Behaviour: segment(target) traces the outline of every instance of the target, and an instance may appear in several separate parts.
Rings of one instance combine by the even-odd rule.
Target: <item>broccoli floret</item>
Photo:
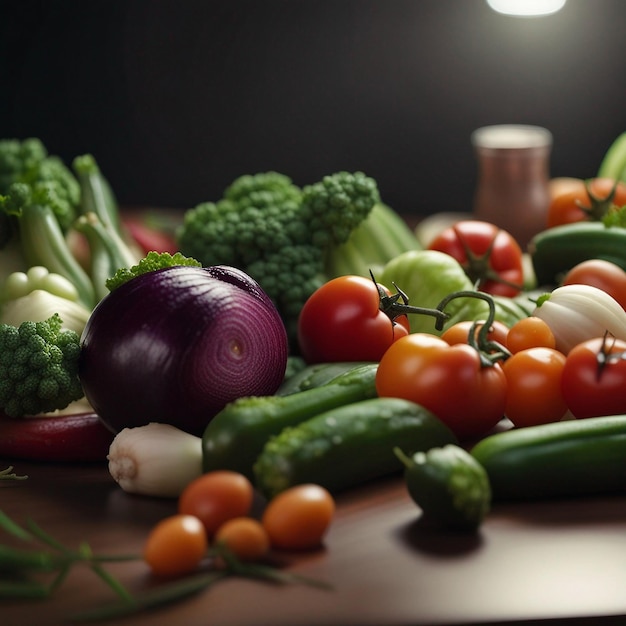
[[[0,407],[8,416],[18,417],[52,411],[65,408],[73,401],[80,399],[84,395],[78,375],[78,363],[80,351],[80,338],[76,332],[62,329],[62,321],[58,313],[43,322],[25,321],[18,327],[0,323]]]
[[[198,260],[205,266],[224,264],[238,267],[257,281],[275,303],[285,323],[293,348],[298,348],[295,343],[298,315],[305,301],[327,278],[324,272],[325,260],[332,248],[346,241],[352,232],[367,216],[379,199],[376,181],[362,173],[339,172],[325,177],[317,183],[300,188],[288,177],[276,171],[238,177],[225,191],[223,197],[215,202],[204,202],[186,211],[182,225],[177,234],[179,247],[182,253]]]
[[[187,257],[178,252],[172,255],[167,252],[160,253],[151,251],[135,265],[129,268],[119,268],[112,277],[106,281],[106,287],[111,291],[116,289],[133,278],[146,273],[169,267],[182,266],[201,267],[201,263],[195,259]]]
[[[58,156],[49,155],[45,147],[39,139],[31,138],[22,141],[15,139],[0,140],[0,195],[7,194],[14,183],[24,183],[31,187],[33,195],[38,198],[45,197],[53,211],[63,231],[68,230],[77,215],[81,196],[78,180]]]

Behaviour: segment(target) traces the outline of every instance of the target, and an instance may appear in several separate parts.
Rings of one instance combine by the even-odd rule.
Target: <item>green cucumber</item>
[[[538,285],[542,286],[559,284],[566,272],[577,264],[589,259],[596,258],[603,259],[615,263],[626,271],[626,228],[615,226],[607,227],[601,222],[579,222],[549,228],[536,235],[529,244],[529,250]]]
[[[309,365],[284,381],[276,393],[276,395],[284,396],[321,386],[329,382],[336,377],[357,367],[368,364],[368,362],[345,362],[333,362],[314,364]]]
[[[378,363],[371,363],[354,368],[336,377],[331,381],[321,386],[284,396],[265,396],[240,398],[230,403],[211,420],[203,433],[202,442],[203,468],[204,472],[220,469],[236,470],[252,479],[253,473],[253,464],[269,438],[281,432],[285,427],[295,425],[324,411],[340,406],[377,396],[375,381]]]
[[[482,440],[471,449],[471,454],[486,470],[490,481],[494,500],[525,500],[602,494],[626,491],[626,414],[565,421],[511,430],[491,435]]]
[[[446,425],[425,408],[407,400],[396,398],[373,398],[325,412],[283,431],[267,443],[254,465],[255,486],[268,498],[296,484],[313,482],[335,492],[402,470],[403,464],[393,451],[400,445],[407,455],[452,443],[457,443],[456,437]]]

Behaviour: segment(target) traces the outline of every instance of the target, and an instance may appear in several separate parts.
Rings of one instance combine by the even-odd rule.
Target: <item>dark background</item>
[[[215,198],[239,174],[276,169],[303,185],[337,170],[362,170],[378,180],[384,199],[399,211],[418,214],[470,210],[476,177],[476,163],[469,139],[472,130],[486,124],[523,123],[543,125],[553,132],[552,176],[594,176],[607,147],[626,127],[626,3],[622,0],[569,0],[562,12],[542,18],[522,19],[495,14],[483,0],[180,0],[135,1],[0,0],[0,137],[40,136],[51,152],[69,160],[86,151],[94,154],[123,204],[186,207]]]

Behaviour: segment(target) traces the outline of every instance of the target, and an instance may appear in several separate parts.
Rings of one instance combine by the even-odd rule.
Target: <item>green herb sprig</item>
[[[238,576],[278,584],[300,583],[328,589],[325,583],[280,570],[266,563],[243,563],[222,544],[213,545],[207,554],[206,565],[195,574],[173,581],[163,582],[141,593],[131,594],[119,580],[105,569],[106,563],[141,559],[141,555],[102,555],[94,553],[88,543],[82,541],[77,550],[67,547],[50,535],[31,519],[21,526],[0,509],[0,530],[28,545],[24,548],[0,543],[0,603],[3,599],[20,600],[44,600],[51,597],[61,585],[73,567],[78,565],[87,566],[109,587],[115,592],[116,598],[98,607],[82,611],[70,616],[69,621],[75,623],[94,622],[129,616],[182,600],[207,588],[226,577]]]

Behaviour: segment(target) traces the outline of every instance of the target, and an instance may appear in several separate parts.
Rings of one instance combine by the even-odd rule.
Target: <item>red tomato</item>
[[[516,427],[523,427],[559,421],[563,418],[568,408],[562,394],[562,373],[566,359],[565,355],[552,348],[536,347],[518,351],[505,361],[502,367],[507,380],[507,398],[505,414]]]
[[[604,178],[595,178],[588,181],[580,180],[576,187],[570,186],[554,193],[551,200],[547,216],[547,228],[564,224],[594,219],[600,219],[613,203],[619,207],[626,205],[626,184],[621,182],[617,184],[614,195],[611,193],[615,184],[614,179]],[[588,211],[583,210],[584,206]]]
[[[409,331],[409,325],[407,317],[403,315],[392,321],[388,315],[379,309],[380,297],[377,286],[373,280],[358,276],[341,276],[326,283],[313,293],[305,303],[300,314],[298,325],[298,336],[301,353],[307,363],[343,361],[379,361],[386,350],[396,340],[407,335]],[[387,289],[379,285],[388,293]]]
[[[412,401],[428,409],[440,419],[462,440],[480,436],[496,425],[503,416],[506,402],[506,378],[500,365],[496,363],[491,366],[482,366],[479,351],[466,344],[450,345],[439,337],[425,333],[414,333],[395,342],[384,355],[379,364],[376,377],[377,394],[382,397],[398,397]]]
[[[440,335],[442,339],[451,345],[462,343],[468,343],[470,328],[474,322],[470,320],[464,320],[451,326]],[[497,342],[502,346],[506,346],[506,342],[509,328],[502,322],[495,320],[492,324],[487,336],[488,340]],[[475,334],[476,335],[485,322],[477,322]]]
[[[563,396],[572,414],[577,418],[583,418],[626,413],[626,341],[607,337],[587,340],[577,345],[568,353],[563,372],[562,383]]]
[[[242,474],[228,470],[216,470],[200,476],[187,485],[179,497],[178,504],[178,512],[182,514],[193,515],[201,520],[209,537],[213,535],[222,524],[232,518],[248,515],[253,504],[254,490],[250,481]]]
[[[589,259],[578,264],[568,271],[563,280],[563,285],[576,284],[584,284],[596,287],[606,292],[619,302],[624,309],[626,309],[626,272],[619,266],[609,261],[598,259]]]
[[[495,295],[513,297],[521,291],[524,277],[523,272],[522,250],[511,234],[490,223],[476,220],[463,220],[444,230],[429,244],[429,249],[436,250],[449,254],[462,265],[467,275],[480,290]]]

